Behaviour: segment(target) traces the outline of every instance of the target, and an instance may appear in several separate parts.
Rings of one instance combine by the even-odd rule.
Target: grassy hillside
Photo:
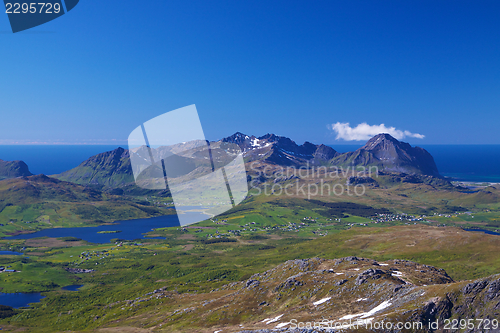
[[[92,225],[119,220],[148,217],[172,213],[168,210],[156,207],[143,200],[108,194],[86,187],[40,175],[0,181],[0,225],[0,236],[22,232],[30,232],[43,229],[57,227],[70,227]]]
[[[59,285],[76,283],[85,285],[79,292],[52,291],[31,310],[23,310],[18,314],[3,320],[3,324],[26,327],[28,331],[45,332],[68,330],[76,331],[101,327],[132,327],[169,332],[212,332],[223,327],[235,332],[242,323],[245,327],[270,328],[261,321],[282,314],[304,319],[313,318],[301,309],[311,308],[313,302],[329,297],[333,297],[317,314],[338,317],[346,314],[367,311],[391,297],[398,311],[387,314],[396,318],[409,309],[416,313],[423,302],[437,297],[436,304],[448,294],[461,296],[460,291],[468,282],[451,283],[445,272],[421,265],[434,265],[445,270],[453,280],[481,278],[500,272],[500,261],[495,254],[500,246],[500,237],[466,231],[455,228],[416,225],[383,228],[354,228],[325,236],[300,237],[293,231],[270,231],[257,237],[246,235],[230,237],[236,241],[205,242],[198,228],[168,228],[154,231],[168,238],[165,240],[149,240],[141,245],[127,244],[75,245],[70,247],[46,247],[49,241],[16,241],[14,247],[27,246],[28,259],[9,257],[9,265],[22,273],[0,274],[3,291],[23,290],[52,281]],[[328,259],[311,261],[305,275],[294,278],[301,283],[287,287],[290,276],[298,274],[309,265],[291,262],[275,268],[286,261],[313,257]],[[381,279],[367,278],[366,284],[358,285],[359,275],[370,268],[384,270]],[[372,260],[327,261],[333,259],[356,255]],[[93,273],[75,274],[67,272],[67,268],[94,269]],[[222,232],[227,225],[211,222],[211,233]],[[392,290],[400,285],[404,286],[398,299]],[[390,270],[402,272],[402,277],[391,276]],[[406,264],[402,259],[417,261],[419,264]],[[360,298],[368,298],[364,304],[355,301]],[[324,272],[330,268],[341,275]],[[488,313],[488,308],[485,304],[481,309]],[[427,294],[425,298],[417,298],[423,293]],[[25,282],[32,279],[31,287]],[[389,266],[381,266],[376,263],[385,263]],[[403,281],[412,282],[409,287]]]

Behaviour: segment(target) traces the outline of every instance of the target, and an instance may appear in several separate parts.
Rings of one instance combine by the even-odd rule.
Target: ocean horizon
[[[500,145],[482,145],[472,144],[470,145],[418,145],[426,150],[433,156],[439,171],[441,175],[459,181],[484,182],[500,182]],[[21,160],[26,163],[33,174],[40,174],[53,175],[69,170],[79,165],[91,156],[121,147],[128,148],[121,145],[0,145],[0,159],[7,161]],[[363,145],[329,145],[340,153],[356,150]]]

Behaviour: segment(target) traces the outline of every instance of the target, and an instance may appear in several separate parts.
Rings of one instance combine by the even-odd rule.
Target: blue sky
[[[162,113],[195,103],[207,138],[213,140],[239,132],[260,135],[270,132],[289,137],[300,143],[306,140],[316,143],[336,144],[345,142],[337,139],[330,125],[338,123],[380,125],[424,135],[423,139],[408,136],[402,140],[415,144],[499,144],[500,100],[500,1],[490,1],[181,1],[83,0],[75,9],[58,19],[25,32],[12,35],[6,14],[0,15],[0,115],[0,143],[27,142],[124,144],[130,132],[140,124]]]

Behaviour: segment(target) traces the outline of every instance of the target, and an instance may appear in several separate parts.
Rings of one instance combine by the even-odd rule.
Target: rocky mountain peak
[[[353,152],[346,153],[339,156],[333,163],[340,165],[377,166],[381,170],[414,174],[420,174],[440,177],[439,173],[433,157],[425,149],[418,147],[413,147],[409,144],[396,139],[389,134],[383,133],[375,136],[369,140],[364,146]]]
[[[125,158],[125,159],[129,157],[128,151],[121,147],[114,149],[114,150],[98,154],[90,158],[86,161],[84,163],[88,165],[92,165],[96,164],[103,165],[115,165],[120,164],[120,161]]]
[[[247,143],[252,139],[251,137],[247,135],[240,132],[236,132],[236,133],[228,137],[222,139],[221,141],[223,142],[234,143],[239,145]]]
[[[77,167],[54,176],[56,178],[60,180],[68,181],[83,185],[96,185],[115,186],[126,183],[130,183],[134,181],[129,155],[129,151],[121,147],[119,147],[113,150],[101,153],[91,157],[82,163]]]
[[[385,149],[392,146],[399,146],[403,145],[406,146],[411,147],[409,144],[402,142],[399,141],[393,137],[389,134],[385,133],[382,133],[375,136],[368,140],[366,144],[362,147],[362,149],[369,150]]]
[[[246,135],[242,133],[238,132],[220,141],[225,142],[229,142],[237,144],[242,150],[247,160],[262,160],[270,163],[282,165],[301,165],[310,162],[313,164],[320,164],[326,162],[338,154],[333,148],[323,145],[316,145],[307,141],[303,144],[299,145],[288,137],[280,136],[270,133],[264,135],[259,137]]]

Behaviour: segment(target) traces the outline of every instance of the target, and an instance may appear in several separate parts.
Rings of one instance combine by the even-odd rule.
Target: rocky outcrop
[[[73,268],[65,268],[68,272],[76,274],[89,273],[96,271],[92,269],[87,269]]]
[[[25,176],[31,176],[32,174],[29,169],[26,163],[22,161],[6,161],[0,160],[0,180]]]

